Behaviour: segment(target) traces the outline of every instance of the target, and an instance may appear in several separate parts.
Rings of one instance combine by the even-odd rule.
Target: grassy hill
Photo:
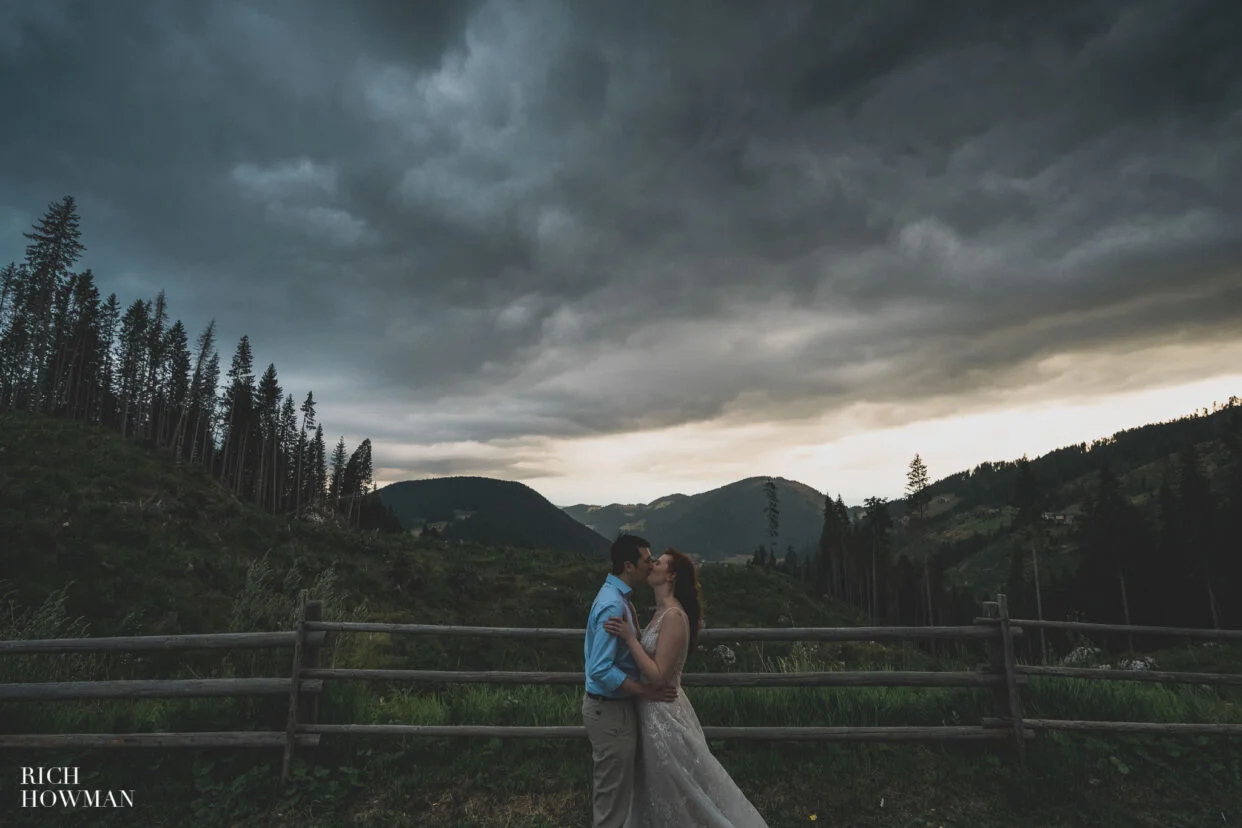
[[[391,509],[407,530],[420,530],[425,526],[431,526],[444,538],[490,545],[554,549],[603,558],[608,552],[611,541],[571,518],[532,489],[520,483],[487,478],[464,476],[394,483],[379,490],[381,501]]]
[[[452,540],[352,532],[327,519],[294,522],[239,503],[209,478],[96,427],[0,412],[0,573],[0,639],[288,628],[300,587],[325,601],[327,618],[508,626],[578,627],[604,572],[601,561],[573,552],[488,546]],[[0,803],[13,803],[21,765],[79,766],[86,786],[137,789],[140,806],[129,811],[59,811],[56,824],[79,826],[208,826],[292,828],[378,828],[390,826],[557,826],[586,824],[589,812],[590,747],[583,741],[552,741],[331,737],[315,752],[302,752],[286,789],[278,786],[280,756],[236,750],[6,751],[0,758]],[[1203,737],[1179,742],[1067,735],[1031,744],[1030,773],[1023,777],[997,748],[898,745],[719,743],[712,749],[774,827],[808,824],[863,826],[1189,826],[1242,821],[1242,761],[1235,741]],[[940,688],[702,689],[691,694],[704,725],[934,724],[978,721],[989,703],[986,691]],[[429,686],[331,681],[320,703],[320,722],[576,724],[579,689],[514,686]],[[0,723],[4,732],[182,731],[284,728],[284,699],[6,703]],[[570,640],[544,646],[381,634],[334,636],[325,662],[340,667],[580,669],[581,645]],[[1035,679],[1024,696],[1030,716],[1242,722],[1238,693]],[[288,653],[0,657],[0,681],[288,674]],[[702,570],[709,627],[860,624],[850,609],[811,600],[793,579],[757,568],[709,565]],[[731,658],[703,647],[691,655],[689,671],[863,669],[868,667],[970,669],[980,656],[967,650],[933,661],[918,650],[865,644],[812,646],[764,644],[736,646]],[[1228,648],[1194,648],[1156,654],[1161,667],[1237,671],[1242,659]],[[6,810],[5,826],[44,826],[50,813]],[[639,594],[640,613],[650,609],[650,595]]]
[[[580,504],[564,508],[567,514],[605,536],[612,537],[619,531],[631,531],[649,539],[659,548],[671,546],[688,553],[696,554],[709,561],[750,555],[757,546],[769,544],[764,487],[768,477],[752,477],[703,493],[694,495],[672,494],[646,504],[596,506]],[[778,557],[790,543],[799,553],[817,543],[822,529],[824,495],[808,485],[782,478],[773,478],[777,486],[780,515],[780,535],[778,539]]]

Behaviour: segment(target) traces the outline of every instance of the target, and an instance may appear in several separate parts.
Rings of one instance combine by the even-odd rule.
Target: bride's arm
[[[688,619],[684,612],[671,608],[668,613],[671,617],[666,618],[662,624],[657,637],[656,655],[654,660],[648,655],[628,624],[620,628],[631,632],[624,637],[628,648],[643,676],[652,686],[662,687],[672,678],[678,657],[685,647],[688,635]]]

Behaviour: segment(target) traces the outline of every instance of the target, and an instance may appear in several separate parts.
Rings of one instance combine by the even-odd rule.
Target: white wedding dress
[[[640,698],[637,703],[640,744],[634,795],[626,828],[767,828],[766,822],[711,753],[697,715],[683,690],[673,702],[649,702]],[[658,613],[648,625],[640,640],[645,651],[654,659],[660,625],[669,612],[683,612],[679,607]],[[676,662],[674,682],[678,689],[688,649],[688,643]]]

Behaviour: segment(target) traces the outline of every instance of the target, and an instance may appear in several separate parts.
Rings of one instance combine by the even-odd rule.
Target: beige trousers
[[[592,793],[594,828],[621,828],[628,816],[635,783],[635,769],[638,744],[637,716],[633,700],[600,701],[584,696],[582,708],[583,721],[591,744],[594,767]]]

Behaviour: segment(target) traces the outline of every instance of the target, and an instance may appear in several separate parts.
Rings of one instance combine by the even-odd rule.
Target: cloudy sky
[[[78,198],[88,267],[125,303],[163,291],[192,336],[216,318],[225,364],[243,333],[299,399],[313,389],[329,437],[373,438],[378,481],[478,473],[526,482],[557,504],[647,501],[671,492],[697,493],[750,475],[784,475],[857,502],[869,494],[900,496],[907,460],[921,451],[937,478],[988,460],[1014,459],[1212,405],[1242,391],[1242,10],[1237,0],[1060,0],[1056,2],[537,0],[82,2],[0,2],[0,260],[20,259],[30,222],[65,193]]]

